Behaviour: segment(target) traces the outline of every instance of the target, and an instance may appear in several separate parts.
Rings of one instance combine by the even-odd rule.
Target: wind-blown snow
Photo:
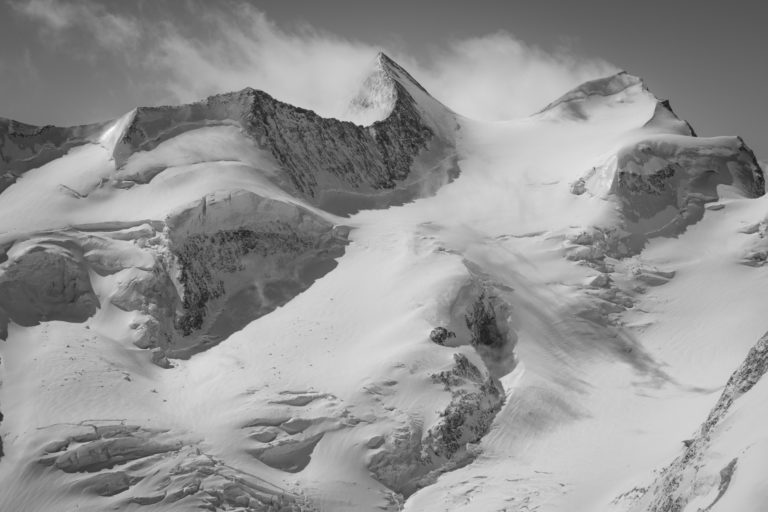
[[[256,92],[217,97],[176,111],[131,112],[49,162],[23,170],[0,195],[0,327],[3,332],[1,410],[0,510],[136,508],[140,510],[230,510],[582,511],[640,511],[657,470],[672,462],[719,398],[722,386],[768,327],[758,309],[767,299],[764,174],[748,147],[737,137],[700,138],[637,78],[624,73],[578,87],[530,118],[492,124],[461,118],[437,102],[401,67],[383,55],[353,106],[363,126],[343,125],[269,103],[279,113],[256,124],[229,112]],[[693,506],[708,507],[721,488],[726,489],[710,510],[746,510],[765,499],[759,445],[738,463],[724,488],[712,480],[743,445],[720,426]],[[762,380],[738,402],[728,419],[760,444]],[[284,145],[270,125],[294,119],[308,142]],[[408,162],[382,189],[370,183],[381,162]],[[289,178],[316,164],[317,182],[304,190]],[[207,104],[218,118],[189,117]],[[357,195],[365,197],[362,209],[348,205]],[[389,138],[408,132],[410,145]],[[326,133],[346,134],[343,139],[324,140]],[[342,160],[352,167],[333,175]]]

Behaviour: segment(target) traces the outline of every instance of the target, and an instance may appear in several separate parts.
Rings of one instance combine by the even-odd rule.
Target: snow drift
[[[0,510],[32,511],[57,509],[218,510],[518,510],[563,511],[758,510],[764,501],[761,412],[764,340],[749,348],[768,327],[756,308],[768,298],[764,170],[740,137],[701,138],[638,78],[625,72],[583,84],[528,118],[486,124],[461,117],[437,101],[405,70],[382,53],[349,106],[348,121],[327,119],[251,88],[183,106],[138,108],[113,121],[78,127],[34,127],[11,121],[0,122],[0,375]]]

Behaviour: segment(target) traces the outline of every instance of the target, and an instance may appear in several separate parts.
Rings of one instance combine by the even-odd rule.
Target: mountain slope
[[[581,85],[530,118],[485,124],[457,116],[434,99],[401,67],[382,54],[350,107],[350,115],[368,126],[322,118],[250,89],[179,107],[140,108],[118,120],[52,137],[29,127],[37,142],[2,165],[10,184],[1,193],[0,327],[3,332],[0,435],[5,453],[0,462],[0,509],[37,511],[58,508],[165,510],[628,510],[653,510],[641,495],[652,470],[668,463],[718,398],[720,388],[766,327],[754,307],[768,298],[764,252],[766,203],[763,170],[739,137],[700,138],[636,77],[623,73]],[[755,432],[756,416],[743,415],[742,428]],[[744,482],[743,497],[757,488]]]
[[[685,440],[685,452],[666,468],[635,507],[638,510],[661,511],[680,511],[692,506],[702,510],[762,510],[767,494],[761,479],[760,474],[761,461],[765,452],[766,439],[759,426],[765,423],[762,407],[765,385],[759,385],[768,368],[768,336],[764,335],[749,352],[745,360],[730,377],[721,396],[694,438]],[[751,400],[752,404],[743,404]]]

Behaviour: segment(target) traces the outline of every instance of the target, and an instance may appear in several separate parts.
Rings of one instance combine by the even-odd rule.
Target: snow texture
[[[403,68],[381,53],[350,105],[346,121],[324,118],[253,89],[217,95],[189,105],[136,109],[113,121],[61,129],[0,120],[0,339],[0,510],[34,512],[55,510],[226,511],[590,511],[623,512],[761,511],[768,498],[763,480],[768,452],[765,422],[767,321],[759,308],[768,301],[768,207],[763,166],[740,137],[700,137],[636,76],[624,73],[582,84],[530,117],[487,124],[462,117],[437,101]]]

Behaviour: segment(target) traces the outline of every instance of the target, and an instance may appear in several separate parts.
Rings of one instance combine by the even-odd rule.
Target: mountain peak
[[[642,79],[625,71],[621,71],[615,74],[585,82],[569,91],[537,113],[565,110],[567,116],[585,119],[585,113],[577,106],[590,98],[599,97],[611,97],[633,88],[651,94]]]
[[[394,65],[392,66],[397,66],[396,62],[386,54],[382,51],[379,51],[376,56],[376,60],[380,65],[385,66]]]
[[[374,122],[383,120],[393,111],[400,100],[415,101],[420,97],[430,97],[426,89],[403,68],[385,53],[379,52],[375,59],[371,70],[363,82],[357,93],[352,99],[349,106],[347,117],[362,125],[369,125]]]
[[[376,65],[377,69],[386,74],[392,79],[404,86],[414,86],[427,94],[429,94],[423,86],[401,66],[395,61],[383,52],[378,52],[376,59]]]
[[[647,104],[649,108],[647,120],[643,126],[664,132],[696,137],[696,133],[688,122],[678,117],[671,107],[669,100],[659,98],[651,92],[642,78],[624,71],[615,74],[585,82],[569,91],[537,113],[536,115],[543,115],[563,119],[588,120],[602,106],[628,103]]]
[[[679,117],[672,108],[669,99],[657,100],[657,102],[652,117],[646,122],[645,127],[663,128],[666,132],[679,134],[696,137],[697,135],[691,124]]]

